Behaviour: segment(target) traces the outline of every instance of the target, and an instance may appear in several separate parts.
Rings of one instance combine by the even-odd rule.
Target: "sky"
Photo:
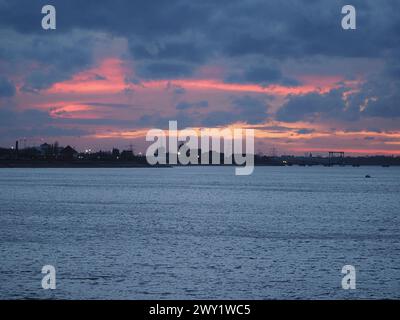
[[[108,150],[114,147],[129,149],[132,144],[136,152],[145,152],[145,134],[152,128],[167,129],[169,120],[177,120],[179,129],[192,128],[253,128],[256,135],[255,152],[269,154],[272,149],[280,154],[325,154],[331,150],[356,155],[375,154],[400,155],[400,0],[321,0],[268,0],[146,0],[81,1],[71,0],[0,0],[0,146],[9,147],[17,140],[27,146],[56,141],[79,149]],[[346,3],[356,7],[357,30],[344,30],[341,26],[341,9]],[[57,30],[43,30],[41,7],[51,3],[56,9]]]

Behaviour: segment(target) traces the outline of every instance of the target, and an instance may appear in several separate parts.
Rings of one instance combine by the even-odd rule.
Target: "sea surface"
[[[0,299],[287,299],[400,298],[400,168],[364,167],[256,167],[252,176],[235,176],[233,167],[206,167],[99,169],[0,169]],[[43,265],[53,265],[56,269],[56,290],[44,290],[41,286]],[[343,265],[353,265],[356,269],[356,290],[344,290],[341,285]]]

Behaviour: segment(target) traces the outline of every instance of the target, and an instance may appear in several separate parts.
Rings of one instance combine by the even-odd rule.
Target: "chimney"
[[[15,144],[15,157],[18,158],[19,148],[19,141],[17,140]]]

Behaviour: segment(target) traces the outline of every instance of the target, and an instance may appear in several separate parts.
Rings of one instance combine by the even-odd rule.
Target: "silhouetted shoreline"
[[[167,165],[160,165],[152,166],[146,163],[126,162],[118,162],[96,161],[25,161],[27,160],[4,161],[0,160],[0,168],[151,168],[156,167],[158,168],[163,167],[167,168],[171,166]]]
[[[120,151],[119,149],[114,148],[110,151],[103,151],[93,152],[90,148],[84,152],[79,152],[70,146],[63,147],[59,146],[57,142],[53,144],[44,143],[38,147],[32,147],[20,149],[18,141],[16,141],[15,148],[6,149],[0,147],[0,168],[143,168],[180,166],[180,164],[175,164],[179,155],[166,153],[164,157],[165,164],[151,165],[147,162],[147,157],[140,153],[136,155],[132,149]],[[379,155],[369,156],[345,156],[344,151],[329,151],[326,156],[308,154],[304,156],[284,155],[279,156],[275,155],[270,156],[258,154],[254,155],[254,166],[325,166],[329,167],[334,166],[351,166],[355,167],[364,166],[381,166],[385,167],[396,166],[400,166],[400,156],[388,156]],[[236,160],[238,155],[226,155],[214,151],[204,152],[200,149],[187,151],[188,158],[191,152],[195,152],[195,158],[197,157],[199,164],[188,164],[194,166],[208,166],[213,165],[232,166],[237,166]],[[246,159],[247,163],[251,159]]]

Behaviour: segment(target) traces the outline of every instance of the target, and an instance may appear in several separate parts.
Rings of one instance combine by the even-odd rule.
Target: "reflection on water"
[[[252,176],[235,176],[231,167],[184,167],[164,169],[0,169],[0,298],[41,298],[174,299],[223,299],[312,298],[325,299],[348,298],[400,298],[400,201],[400,168],[362,167],[257,167]],[[357,268],[357,289],[350,291],[341,290],[341,267],[350,263]],[[41,267],[52,263],[57,269],[57,290],[41,290]]]

